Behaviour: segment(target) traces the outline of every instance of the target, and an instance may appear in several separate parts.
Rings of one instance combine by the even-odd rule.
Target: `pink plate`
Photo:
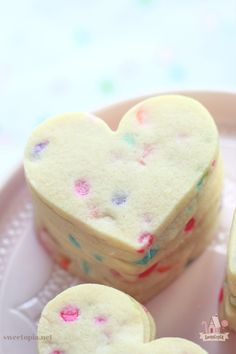
[[[33,354],[37,353],[36,325],[43,307],[49,300],[64,289],[74,284],[78,283],[78,279],[71,276],[52,262],[37,240],[33,229],[31,201],[25,184],[22,166],[0,192],[0,314],[0,354]],[[236,340],[236,335],[230,332],[229,339],[224,342],[216,341],[203,341],[200,337],[200,332],[204,332],[203,320],[209,323],[212,316],[218,313],[218,295],[223,281],[226,256],[226,246],[233,210],[236,206],[236,94],[201,92],[184,93],[201,101],[209,110],[215,118],[221,134],[221,143],[225,164],[226,171],[221,224],[218,234],[213,242],[200,258],[187,268],[183,275],[158,296],[146,305],[156,320],[158,336],[178,336],[193,340],[208,350],[210,354],[235,354]],[[124,112],[142,97],[117,104],[96,112],[114,128]]]

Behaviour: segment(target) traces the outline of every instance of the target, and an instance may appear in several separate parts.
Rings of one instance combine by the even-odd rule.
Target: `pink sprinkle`
[[[71,322],[75,321],[79,317],[80,313],[79,309],[77,307],[70,305],[68,305],[62,309],[60,313],[61,318],[66,322]]]
[[[54,350],[54,351],[50,353],[52,354],[64,354],[64,351],[58,350]]]
[[[185,226],[184,229],[185,232],[190,232],[194,229],[196,221],[194,217],[190,219]]]
[[[100,316],[96,316],[94,319],[95,323],[98,324],[102,324],[106,323],[108,319],[107,318],[107,317],[103,315],[98,315]]]
[[[152,245],[154,241],[154,237],[151,233],[145,232],[143,234],[142,233],[138,239],[138,242],[142,244],[142,246],[138,251],[139,253],[143,253]]]
[[[142,158],[138,160],[139,163],[144,166],[146,165],[146,163],[143,158]]]
[[[120,277],[121,276],[120,273],[113,269],[110,269],[111,274],[115,277]]]
[[[142,156],[138,161],[140,164],[145,165],[146,165],[146,163],[145,159],[152,153],[154,149],[154,145],[152,144],[145,144],[143,150]]]
[[[216,165],[216,160],[213,160],[211,164],[212,167],[214,168]]]
[[[82,179],[75,181],[74,186],[76,193],[78,194],[82,197],[86,196],[88,195],[90,190],[90,186],[88,182],[86,180]]]
[[[142,124],[146,122],[147,120],[147,115],[146,111],[142,108],[141,108],[137,111],[136,116],[136,118],[140,124]]]
[[[152,153],[154,149],[154,145],[152,144],[146,144],[144,147],[144,151],[142,157],[145,158],[151,154],[151,151]]]

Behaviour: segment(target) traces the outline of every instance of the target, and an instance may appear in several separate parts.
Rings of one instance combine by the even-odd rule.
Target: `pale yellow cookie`
[[[67,289],[57,296],[47,304],[42,313],[38,327],[38,336],[47,339],[38,343],[39,354],[107,354],[131,354],[129,353],[141,354],[207,354],[202,348],[194,343],[181,338],[164,338],[151,341],[151,339],[145,342],[145,334],[150,326],[154,326],[153,319],[149,322],[143,321],[143,307],[129,296],[113,288],[95,284],[84,284]]]
[[[113,131],[101,120],[89,114],[81,113],[68,114],[50,119],[37,128],[32,134],[26,147],[24,163],[26,178],[31,191],[35,214],[35,222],[38,235],[44,234],[44,243],[50,250],[56,260],[68,270],[88,281],[100,282],[113,285],[144,301],[153,294],[169,284],[185,267],[188,262],[198,256],[210,241],[216,228],[218,217],[217,209],[219,204],[222,187],[222,163],[219,151],[219,139],[217,129],[212,118],[205,108],[195,100],[182,96],[167,95],[147,99],[129,110],[121,120],[117,131]],[[180,261],[176,266],[174,252],[184,252],[179,255]],[[165,264],[165,259],[173,259],[174,263]],[[201,241],[196,239],[201,231]],[[214,215],[208,212],[213,208]]]

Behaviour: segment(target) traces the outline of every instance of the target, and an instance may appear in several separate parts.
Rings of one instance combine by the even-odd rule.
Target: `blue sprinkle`
[[[123,204],[127,201],[127,195],[124,193],[119,193],[115,194],[112,198],[112,203],[118,206],[122,205]]]
[[[158,251],[158,247],[154,248],[151,248],[141,260],[134,262],[137,264],[144,265],[148,263],[157,253]]]
[[[85,274],[88,274],[89,273],[91,268],[90,267],[90,266],[88,262],[84,260],[82,263],[82,267]]]
[[[40,156],[42,152],[46,147],[49,143],[49,141],[47,140],[43,140],[45,141],[40,142],[33,147],[32,152],[33,157],[37,157],[36,158],[40,157]]]
[[[130,145],[134,145],[136,141],[135,142],[135,138],[133,134],[131,133],[127,133],[123,136],[123,140],[125,141]]]
[[[103,257],[99,255],[95,254],[94,257],[95,259],[101,262],[103,261]]]
[[[76,239],[75,238],[73,235],[69,234],[69,239],[70,241],[75,247],[80,248],[81,248],[81,246],[78,240]]]

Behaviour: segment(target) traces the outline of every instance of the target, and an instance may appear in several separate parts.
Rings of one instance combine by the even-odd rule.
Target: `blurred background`
[[[236,91],[236,0],[121,0],[117,1],[105,0],[1,0],[0,5],[0,187],[21,161],[26,140],[32,129],[48,117],[68,111],[89,111],[133,96],[172,90],[192,89],[230,91]]]

